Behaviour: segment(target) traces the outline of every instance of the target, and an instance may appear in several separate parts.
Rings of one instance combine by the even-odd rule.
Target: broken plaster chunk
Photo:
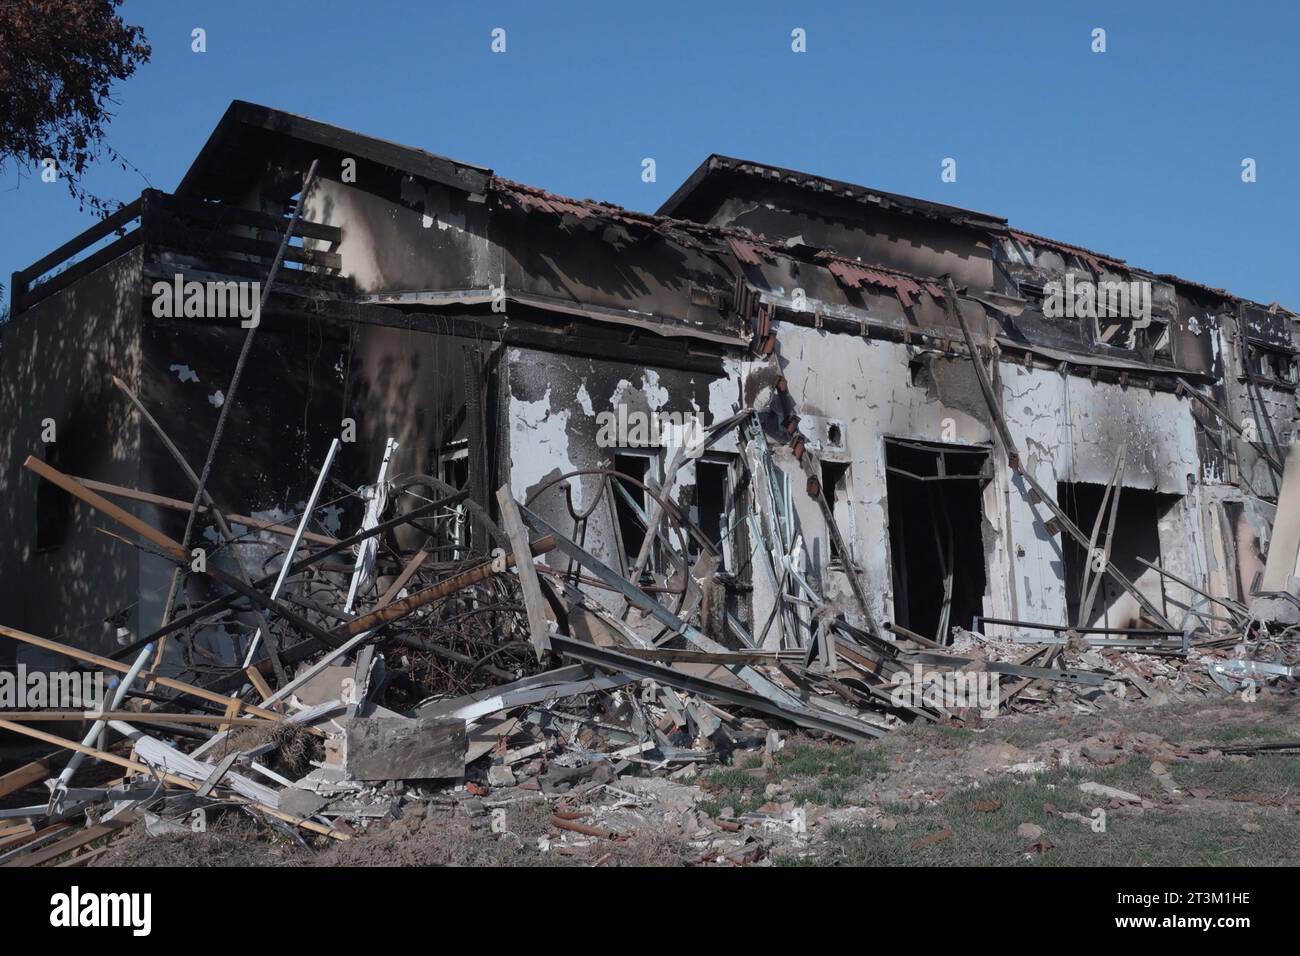
[[[456,718],[375,718],[353,718],[345,721],[345,768],[352,778],[360,780],[396,780],[438,778],[457,778],[463,776],[467,737],[464,721]]]
[[[315,815],[329,802],[329,799],[310,790],[291,787],[281,791],[280,796],[279,809],[296,817],[303,818],[308,818]]]
[[[1083,792],[1122,802],[1139,804],[1142,802],[1142,798],[1134,794],[1091,781],[1079,785],[1078,789]]]
[[[355,666],[330,665],[301,685],[294,694],[303,705],[309,707],[319,706],[330,701],[342,699],[342,681],[355,677]]]

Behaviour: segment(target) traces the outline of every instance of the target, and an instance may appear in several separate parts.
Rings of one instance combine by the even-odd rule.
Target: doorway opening
[[[887,438],[885,447],[887,495],[895,623],[942,644],[949,644],[952,625],[969,626],[974,617],[983,613],[983,599],[987,585],[982,523],[982,490],[993,474],[988,448]]]

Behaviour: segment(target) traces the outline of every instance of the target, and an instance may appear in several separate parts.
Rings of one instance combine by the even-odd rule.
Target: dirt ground
[[[1074,716],[1009,716],[959,726],[917,725],[868,744],[852,745],[791,734],[775,751],[734,752],[729,763],[690,776],[622,776],[546,796],[534,790],[459,786],[419,802],[400,802],[351,840],[308,843],[287,829],[271,830],[236,812],[216,820],[206,833],[151,837],[135,825],[92,865],[461,865],[465,866],[898,865],[1295,865],[1300,862],[1300,753],[1226,754],[1224,749],[1300,738],[1300,695],[1265,692],[1251,702],[1234,697]]]

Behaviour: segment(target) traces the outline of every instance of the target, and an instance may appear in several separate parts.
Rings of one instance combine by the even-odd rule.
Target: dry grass
[[[249,751],[268,744],[274,744],[274,759],[267,761],[277,773],[293,778],[300,776],[310,771],[310,761],[323,759],[323,746],[319,738],[303,727],[285,722],[268,722],[263,726],[250,726],[237,728],[214,748],[209,758],[214,763],[234,751]]]
[[[299,866],[310,860],[310,853],[240,812],[228,812],[216,819],[206,832],[150,837],[141,823],[127,829],[93,865],[112,867],[227,867],[258,866],[262,867]]]

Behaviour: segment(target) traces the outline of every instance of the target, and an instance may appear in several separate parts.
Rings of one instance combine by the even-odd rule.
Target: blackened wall
[[[103,621],[121,611],[132,627],[137,613],[134,596],[139,574],[138,554],[95,529],[111,523],[53,487],[22,466],[31,454],[70,474],[134,486],[138,478],[139,428],[126,401],[111,383],[115,374],[134,385],[139,379],[141,251],[133,250],[16,316],[0,329],[0,550],[0,622],[25,631],[102,652],[113,649],[116,631]],[[13,642],[0,640],[0,663],[15,660]],[[55,441],[42,441],[43,421],[53,421]],[[20,659],[39,661],[28,649]]]

